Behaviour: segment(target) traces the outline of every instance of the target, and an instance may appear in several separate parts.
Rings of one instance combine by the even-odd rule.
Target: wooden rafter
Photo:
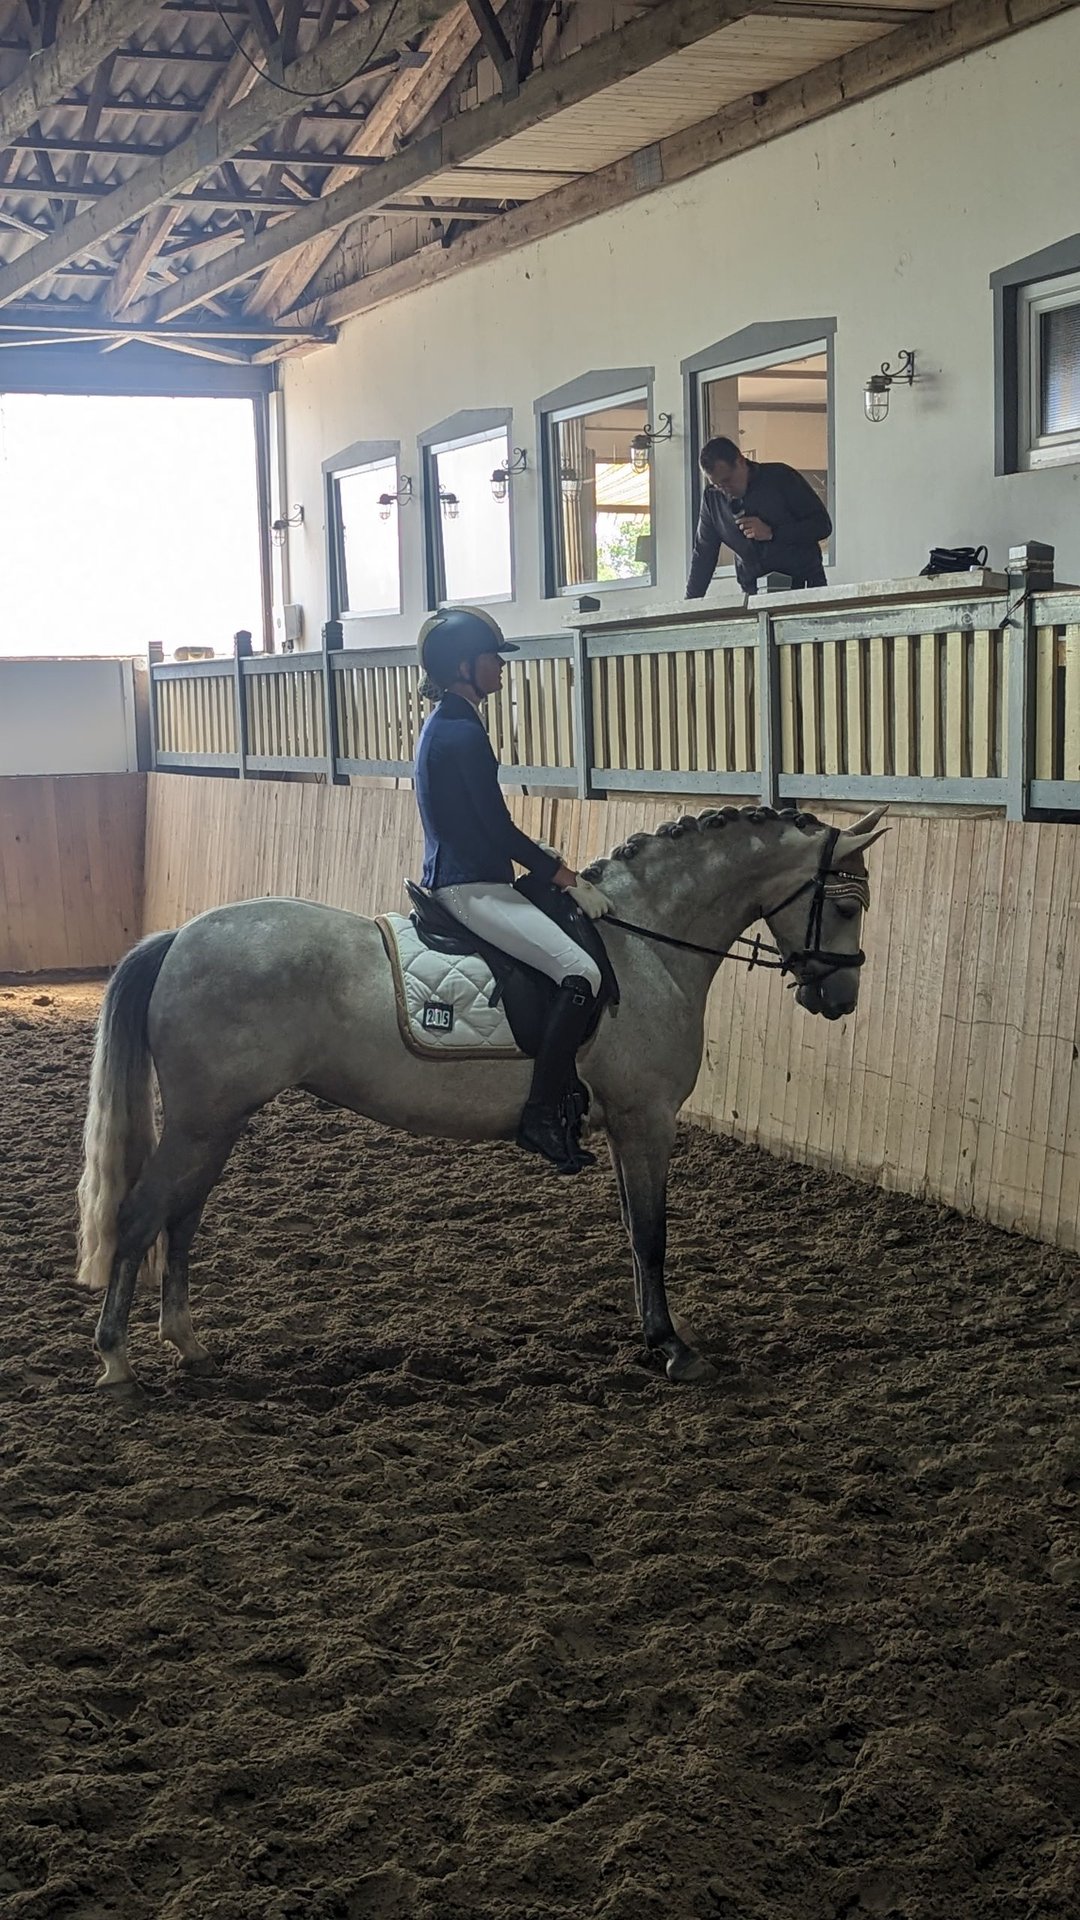
[[[91,141],[96,138],[105,102],[108,97],[116,55],[108,55],[95,74],[82,127],[83,138]],[[89,155],[87,150],[76,155],[69,177],[71,184],[80,185],[85,178]],[[39,145],[38,152],[46,151],[46,147]]]
[[[143,337],[144,331],[135,323],[115,319],[100,308],[79,302],[70,302],[65,309],[27,301],[0,312],[0,333],[47,331],[75,336],[90,333],[100,336]],[[177,339],[202,338],[245,340],[261,342],[270,339],[329,339],[329,329],[321,326],[278,325],[271,322],[232,317],[216,319],[201,316],[197,322],[180,323],[170,331],[170,337]]]
[[[434,26],[421,45],[429,58],[422,68],[405,68],[389,81],[363,125],[350,142],[342,163],[324,184],[324,197],[353,177],[357,160],[375,160],[391,153],[424,118],[475,49],[479,33],[469,7],[461,0]],[[279,313],[294,303],[337,243],[335,231],[315,237],[303,247],[272,262],[252,292],[248,305],[250,311]]]
[[[517,65],[514,52],[506,35],[503,25],[490,0],[466,0],[476,22],[480,36],[503,83],[504,92],[511,75],[516,85],[517,75]]]
[[[169,238],[184,210],[176,204],[156,207],[146,215],[126,248],[105,303],[108,312],[115,317],[124,313],[140,295],[164,244]],[[218,113],[248,89],[252,78],[252,70],[248,57],[248,48],[255,38],[253,31],[245,27],[239,38],[239,43],[224,72],[220,74],[199,113],[199,125],[210,124]]]
[[[280,47],[278,26],[267,0],[244,0],[258,38],[264,50],[273,62],[280,56]]]
[[[289,96],[267,80],[257,78],[245,98],[223,111],[213,124],[201,125],[164,158],[146,165],[99,204],[79,215],[64,229],[0,271],[0,305],[15,299],[74,257],[122,231],[149,210],[192,185],[238,151],[274,128],[289,112]],[[326,98],[356,78],[376,49],[381,53],[424,29],[443,15],[452,0],[379,0],[369,9],[292,63],[293,85]]]
[[[543,31],[554,4],[554,0],[525,0],[515,41],[515,53],[519,81],[526,79],[531,71],[534,57],[539,46]]]
[[[95,6],[73,20],[55,44],[30,61],[18,77],[0,92],[0,148],[13,137],[29,130],[44,112],[56,104],[69,87],[75,86],[94,73],[104,59],[119,47],[130,32],[144,25],[160,10],[161,0],[95,0]]]
[[[85,125],[77,136],[20,136],[11,143],[11,151],[47,152],[56,156],[99,156],[107,158],[153,159],[166,155],[171,149],[163,144],[125,143],[94,138]],[[269,166],[318,168],[330,172],[338,167],[346,174],[378,163],[375,159],[297,147],[266,149],[243,149],[234,156],[235,160]],[[280,130],[283,140],[288,122]]]
[[[283,69],[288,67],[296,57],[297,49],[297,40],[302,11],[303,0],[284,0],[282,15],[279,32],[280,54]]]
[[[163,319],[228,290],[287,251],[379,210],[385,203],[418,192],[429,179],[480,156],[493,146],[549,119],[566,108],[716,32],[718,28],[753,12],[753,0],[662,0],[653,10],[532,77],[512,101],[499,96],[453,118],[370,173],[352,181],[281,222],[215,268],[194,273],[160,299],[152,317]],[[0,303],[4,300],[9,274],[0,275]]]

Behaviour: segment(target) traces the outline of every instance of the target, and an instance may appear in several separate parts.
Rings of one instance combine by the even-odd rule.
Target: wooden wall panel
[[[872,857],[873,908],[865,923],[867,962],[857,1016],[834,1026],[803,1014],[774,973],[722,967],[710,1000],[702,1074],[688,1107],[689,1117],[712,1128],[823,1168],[938,1201],[1071,1248],[1080,1247],[1080,835],[1075,826],[1007,823],[1000,818],[897,818]],[[174,925],[204,907],[234,898],[293,892],[362,913],[402,907],[401,876],[420,872],[421,844],[412,792],[195,779],[150,775],[147,847],[146,928]],[[674,800],[585,802],[510,797],[510,806],[526,830],[557,843],[576,866],[685,809]]]
[[[147,776],[124,772],[81,775],[26,775],[0,778],[0,973],[27,973],[99,969],[115,964],[140,935]]]

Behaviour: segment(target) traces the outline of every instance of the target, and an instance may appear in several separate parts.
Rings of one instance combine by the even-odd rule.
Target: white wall
[[[0,775],[122,772],[137,770],[135,667],[131,660],[85,659],[0,659]]]
[[[1080,465],[1005,477],[994,476],[992,271],[1080,229],[1080,127],[1074,78],[1080,67],[1080,12],[1069,12],[970,58],[633,204],[365,315],[346,326],[337,345],[284,369],[290,498],[305,503],[305,527],[291,536],[292,591],[306,605],[307,643],[316,645],[327,605],[320,461],[357,439],[400,439],[403,470],[419,478],[415,435],[460,408],[513,406],[513,441],[529,448],[530,472],[515,483],[517,602],[503,610],[508,633],[548,632],[563,625],[566,605],[541,599],[533,398],[594,368],[656,364],[655,410],[674,412],[677,438],[657,449],[657,586],[617,596],[630,607],[682,597],[687,555],[681,360],[752,323],[836,315],[836,525],[834,581],[916,574],[933,544],[988,543],[991,564],[1003,565],[1009,543],[1036,537],[1057,545],[1059,578],[1080,580]],[[347,645],[411,643],[425,611],[420,513],[416,505],[402,511],[406,611],[401,619],[349,623]],[[907,346],[917,349],[919,385],[895,393],[888,421],[875,427],[864,420],[862,392],[867,375]]]

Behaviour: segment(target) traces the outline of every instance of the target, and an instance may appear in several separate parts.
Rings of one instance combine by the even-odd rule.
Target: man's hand
[[[761,542],[769,542],[773,537],[774,529],[757,516],[745,515],[738,518],[737,523],[741,531],[748,539]]]

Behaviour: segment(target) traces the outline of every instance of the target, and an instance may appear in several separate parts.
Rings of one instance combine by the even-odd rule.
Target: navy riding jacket
[[[414,773],[415,790],[425,836],[424,886],[430,889],[477,882],[512,883],[514,862],[543,878],[550,878],[560,866],[557,857],[543,850],[517,827],[509,813],[498,778],[498,762],[478,710],[462,696],[447,692],[424,724],[418,745]]]

